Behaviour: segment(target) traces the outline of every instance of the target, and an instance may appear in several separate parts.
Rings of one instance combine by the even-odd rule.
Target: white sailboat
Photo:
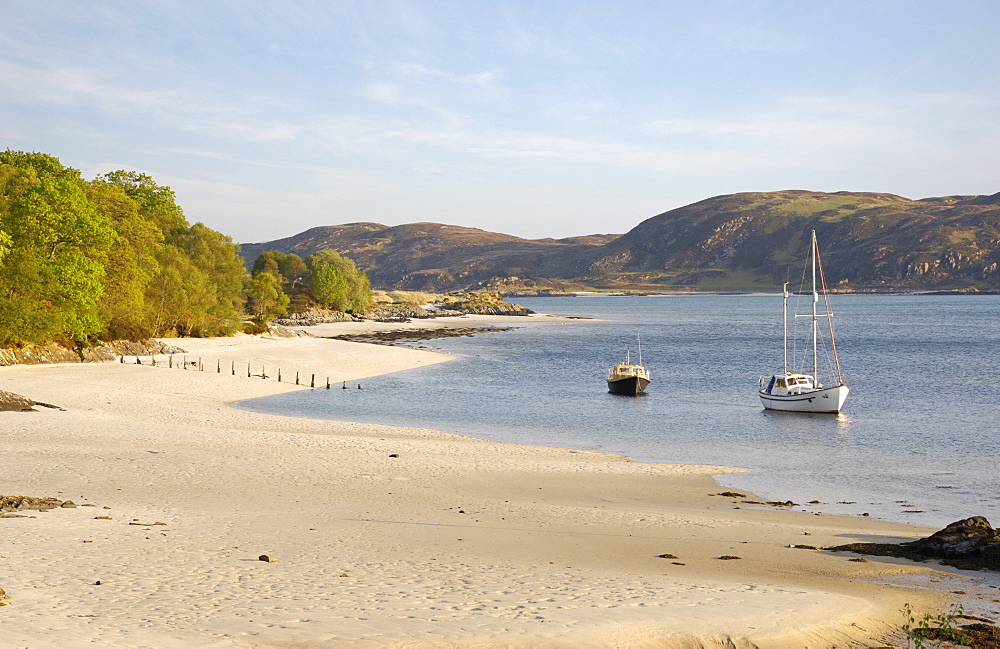
[[[812,349],[812,373],[788,370],[788,284],[784,283],[783,296],[784,351],[783,371],[770,377],[761,377],[759,381],[759,396],[765,409],[815,413],[840,413],[850,388],[843,383],[833,335],[832,315],[829,311],[815,231],[811,235],[810,255],[812,282],[812,314],[794,316],[811,318]],[[821,317],[827,319],[829,330],[834,369],[834,386],[825,386],[820,382],[818,372],[818,322]],[[823,291],[825,313],[818,313],[819,294],[816,283],[818,267]]]

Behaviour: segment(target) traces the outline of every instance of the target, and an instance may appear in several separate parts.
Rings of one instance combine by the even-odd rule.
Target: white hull
[[[765,389],[759,390],[759,396],[765,409],[784,411],[819,413],[839,413],[847,397],[849,389],[846,385],[804,391],[800,394],[784,395],[771,395]]]

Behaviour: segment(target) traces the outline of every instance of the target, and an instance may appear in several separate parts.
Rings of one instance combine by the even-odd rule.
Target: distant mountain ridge
[[[650,217],[622,235],[607,234],[534,240],[453,225],[418,223],[395,226],[367,223],[315,227],[289,238],[241,246],[249,264],[263,251],[274,250],[305,256],[326,247],[353,259],[377,287],[435,291],[485,287],[504,292],[595,289],[657,291],[677,289],[746,290],[779,288],[788,278],[797,283],[810,231],[815,228],[822,248],[828,286],[845,290],[1000,290],[1000,193],[989,196],[950,196],[912,200],[887,193],[784,191],[721,195]]]

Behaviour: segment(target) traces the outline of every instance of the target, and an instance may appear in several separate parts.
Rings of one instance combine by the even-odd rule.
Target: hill
[[[376,286],[420,290],[449,290],[482,285],[498,291],[596,289],[659,291],[675,289],[734,290],[773,289],[788,279],[797,282],[810,230],[815,229],[820,240],[828,284],[844,290],[1000,290],[1000,196],[951,196],[913,200],[890,194],[791,190],[718,196],[651,217],[622,235],[595,235],[558,239],[532,240],[451,225],[420,223],[390,227],[371,222],[313,228],[287,239],[243,246],[243,255],[250,261],[266,249],[307,255],[326,246],[355,260]]]
[[[590,258],[583,250],[600,247],[620,235],[593,235],[563,239],[531,240],[472,228],[434,223],[415,223],[391,227],[367,222],[313,228],[291,237],[268,242],[242,245],[243,254],[249,265],[262,251],[273,250],[306,256],[324,248],[330,248],[354,260],[357,266],[366,272],[373,286],[428,291],[459,289],[494,278],[502,278],[517,283],[521,275],[528,277],[541,276],[554,279],[579,275],[584,268],[577,260]],[[554,281],[560,286],[566,282]]]

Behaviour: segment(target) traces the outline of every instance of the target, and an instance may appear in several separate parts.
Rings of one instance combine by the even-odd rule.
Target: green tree
[[[4,256],[9,252],[12,241],[11,237],[7,233],[0,229],[0,263],[2,263]]]
[[[117,187],[138,206],[137,213],[140,219],[156,228],[162,238],[162,243],[155,252],[156,263],[149,267],[153,270],[146,289],[144,322],[153,335],[179,334],[205,336],[231,334],[240,327],[240,313],[243,303],[242,286],[244,270],[238,247],[229,237],[213,230],[201,223],[189,225],[170,188],[159,186],[151,177],[135,172],[117,171],[102,175],[93,184],[104,183]]]
[[[2,263],[4,257],[9,251],[13,241],[10,235],[4,229],[5,215],[9,215],[11,195],[17,191],[17,181],[18,171],[16,167],[8,164],[0,164],[0,263]]]
[[[149,286],[159,269],[157,255],[163,245],[164,236],[157,226],[139,216],[139,203],[127,195],[122,187],[97,179],[87,184],[87,195],[98,211],[110,219],[116,236],[109,252],[104,283],[104,291],[99,301],[100,315],[105,327],[100,337],[105,340],[124,339],[138,340],[154,335],[151,313],[146,298]]]
[[[245,280],[244,290],[246,297],[246,310],[253,320],[259,324],[264,323],[275,317],[287,315],[287,308],[289,304],[289,297],[282,289],[280,279],[269,272],[262,271]]]
[[[318,303],[328,309],[361,313],[367,311],[371,305],[371,293],[369,280],[365,274],[357,268],[352,260],[341,256],[333,250],[323,249],[306,258],[308,270],[308,284],[312,295]]]
[[[307,273],[307,268],[301,257],[293,253],[283,253],[279,251],[274,250],[261,253],[254,262],[251,273],[255,275],[260,272],[268,272],[279,278],[283,287],[286,292],[296,292]]]
[[[333,310],[343,310],[347,291],[347,284],[341,271],[334,265],[313,260],[313,255],[306,260],[313,262],[308,264],[310,268],[308,278],[309,287],[312,296],[320,306]]]
[[[186,255],[192,270],[186,278],[185,292],[191,302],[181,323],[181,330],[184,335],[211,336],[233,334],[240,326],[240,312],[243,301],[242,293],[244,268],[238,245],[229,237],[211,229],[201,223],[197,223],[186,231],[178,234],[176,247]]]
[[[146,291],[146,300],[150,315],[150,326],[155,335],[185,334],[189,332],[182,326],[194,319],[193,310],[198,301],[195,286],[207,280],[194,277],[198,272],[191,263],[189,258],[176,248],[171,246],[164,246],[157,254],[157,271]]]
[[[8,150],[0,154],[0,231],[5,254],[0,265],[0,344],[62,340],[81,345],[102,330],[97,303],[101,294],[107,252],[114,239],[114,232],[108,219],[97,211],[86,195],[84,182],[77,170],[65,167],[54,157],[39,153],[28,153]]]
[[[94,182],[102,182],[119,187],[139,205],[139,212],[142,218],[152,222],[170,241],[174,236],[183,234],[189,225],[181,209],[176,203],[174,192],[168,187],[158,185],[150,176],[134,171],[117,170],[98,177]]]
[[[159,186],[151,177],[137,172],[114,171],[86,183],[76,169],[66,168],[53,156],[7,150],[0,153],[0,346],[58,340],[83,345],[97,338],[140,338],[155,335],[226,335],[239,329],[244,305],[244,270],[238,247],[230,238],[199,223],[189,225],[170,188]],[[252,284],[255,314],[279,310],[288,302],[274,274],[270,280],[262,276]],[[305,268],[301,258],[289,254],[276,261],[278,272],[299,282]]]

